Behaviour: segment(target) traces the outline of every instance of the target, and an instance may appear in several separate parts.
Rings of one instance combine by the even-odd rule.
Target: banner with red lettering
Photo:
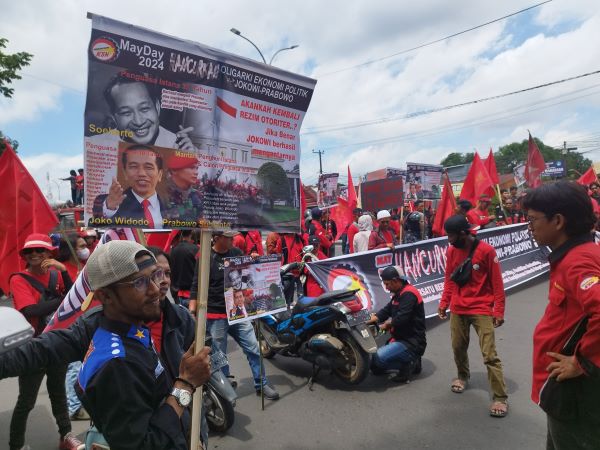
[[[299,132],[317,81],[202,45],[92,14],[92,30],[88,53],[88,88],[85,115],[85,221],[91,227],[114,227],[231,229],[251,229],[298,232],[300,225]]]
[[[424,300],[426,317],[431,317],[437,314],[438,304],[443,291],[446,262],[447,237],[443,237],[410,244],[397,246],[393,251],[384,249],[347,255],[309,263],[308,268],[319,283],[326,291],[341,289],[359,289],[358,295],[366,308],[376,311],[382,307],[391,299],[379,277],[379,271],[390,265],[397,265],[402,267],[411,284],[418,288]],[[476,237],[494,246],[501,264],[505,290],[510,289],[549,271],[549,265],[547,258],[549,251],[547,247],[539,247],[528,232],[527,224],[517,224],[479,231]]]

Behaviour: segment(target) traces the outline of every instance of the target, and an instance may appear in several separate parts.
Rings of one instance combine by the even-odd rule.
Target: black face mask
[[[458,238],[452,245],[456,248],[460,249],[465,248],[466,244],[466,237],[461,237],[463,238]]]

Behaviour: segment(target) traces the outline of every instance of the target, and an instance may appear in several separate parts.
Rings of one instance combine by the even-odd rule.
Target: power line
[[[434,113],[458,108],[474,104],[483,103],[489,101],[527,92],[538,89],[598,74],[600,73],[600,70],[591,72],[559,80],[538,85],[506,93],[460,103],[427,110],[418,111],[397,117],[376,119],[370,121],[360,122],[356,122],[352,124],[342,125],[335,125],[307,128],[314,131],[307,131],[300,134],[304,135],[328,133],[350,129],[385,123],[417,117]],[[330,129],[321,130],[328,127]]]
[[[503,20],[543,5],[552,1],[553,0],[548,0],[534,5],[518,11],[470,28],[433,41],[428,42],[390,55],[371,60],[349,67],[322,74],[317,74],[316,76],[321,78],[356,68],[368,65],[414,51],[446,40],[478,29]]]
[[[339,146],[324,147],[324,150],[330,150],[348,147],[367,145],[382,145],[399,141],[406,140],[417,139],[434,135],[441,134],[448,132],[456,131],[475,126],[488,124],[525,114],[535,111],[552,107],[569,102],[594,95],[600,94],[600,90],[591,93],[536,108],[532,108],[518,113],[506,115],[490,120],[476,122],[470,121],[459,122],[442,128],[432,128],[423,131],[374,140],[364,141],[357,143],[337,145]],[[505,113],[503,112],[491,114],[484,117],[491,117]],[[512,111],[521,109],[531,105],[525,105],[513,109]],[[547,99],[533,104],[540,104],[548,101]],[[554,98],[558,98],[568,94],[563,94]],[[461,126],[456,125],[466,124]]]
[[[47,83],[55,85],[64,89],[70,90],[80,94],[85,95],[85,92],[56,82],[48,79],[31,74],[23,72],[22,71],[21,75],[42,81],[46,82]]]

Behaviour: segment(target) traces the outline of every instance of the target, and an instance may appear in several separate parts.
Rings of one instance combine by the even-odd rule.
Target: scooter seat
[[[297,301],[292,310],[292,315],[298,314],[306,311],[309,307],[317,305],[318,301],[318,297],[308,297],[300,297]]]

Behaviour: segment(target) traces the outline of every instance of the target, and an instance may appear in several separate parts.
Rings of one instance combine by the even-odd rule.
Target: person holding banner
[[[595,221],[592,205],[585,188],[573,182],[561,181],[553,184],[545,184],[527,193],[523,205],[527,212],[529,228],[536,242],[541,246],[548,245],[552,251],[549,256],[550,274],[548,305],[533,334],[533,375],[531,399],[545,411],[547,416],[547,449],[561,450],[600,449],[600,248],[595,244],[591,231]]]
[[[10,352],[0,355],[0,379],[12,376],[16,376],[48,367],[60,365],[79,360],[83,360],[102,316],[102,306],[91,309],[78,318],[69,328],[52,330]],[[166,297],[171,285],[171,265],[168,254],[156,247],[148,247],[149,251],[156,257],[157,265],[165,272],[160,284],[161,319],[147,323],[156,349],[160,355],[171,383],[179,376],[179,369],[182,357],[195,340],[196,324],[191,314],[181,306],[171,303]],[[200,430],[205,447],[208,441],[208,430],[206,421],[203,415]],[[208,355],[203,364],[208,364]]]
[[[488,380],[494,400],[488,412],[493,417],[505,417],[508,413],[508,398],[502,365],[496,351],[494,328],[499,327],[504,323],[505,295],[500,264],[494,247],[475,238],[471,232],[471,225],[463,215],[454,215],[447,219],[444,225],[450,245],[447,250],[444,289],[438,310],[438,316],[442,319],[446,319],[448,306],[452,312],[450,320],[451,342],[458,374],[451,384],[452,393],[461,393],[466,389],[470,374],[468,354],[469,338],[469,331],[472,325],[479,338],[480,347],[488,375]]]
[[[230,257],[241,256],[242,252],[237,248],[233,247],[233,237],[238,233],[235,231],[215,231],[213,235],[213,245],[211,250],[207,313],[207,332],[212,338],[213,346],[227,356],[227,339],[229,334],[235,340],[242,349],[248,360],[253,377],[254,385],[257,395],[261,394],[261,382],[263,386],[264,397],[270,400],[275,400],[279,399],[279,393],[269,385],[263,369],[261,373],[260,350],[251,322],[239,322],[229,325],[225,299],[225,292],[224,259]],[[197,262],[191,291],[189,309],[194,315],[197,307],[198,290],[198,264]],[[234,289],[242,289],[243,283],[242,276],[236,278],[229,283]],[[221,369],[226,376],[230,375],[229,366],[225,366]]]
[[[192,344],[181,360],[177,377],[172,384],[155,349],[150,330],[144,323],[161,320],[160,286],[164,273],[153,254],[135,241],[116,240],[98,247],[89,259],[86,268],[90,286],[104,308],[79,375],[77,390],[83,404],[111,448],[188,449],[189,419],[188,409],[194,389],[208,380],[210,375],[209,350],[207,346],[195,355]]]
[[[397,266],[388,266],[381,271],[380,277],[388,291],[392,293],[392,299],[387,305],[372,316],[368,323],[380,323],[379,329],[390,331],[391,337],[385,345],[379,348],[373,358],[371,370],[376,375],[383,374],[388,370],[398,370],[398,372],[391,380],[401,382],[407,382],[413,374],[421,373],[421,359],[426,347],[426,337],[425,316],[423,300],[418,290],[410,284],[401,267]]]
[[[161,156],[154,148],[144,145],[135,144],[126,148],[122,153],[121,160],[126,179],[130,186],[124,190],[115,177],[110,187],[109,193],[98,195],[94,201],[93,208],[94,218],[106,218],[112,221],[118,218],[139,220],[143,220],[146,228],[162,228],[162,211],[164,207],[163,203],[157,195],[156,188],[163,175],[163,161]]]

